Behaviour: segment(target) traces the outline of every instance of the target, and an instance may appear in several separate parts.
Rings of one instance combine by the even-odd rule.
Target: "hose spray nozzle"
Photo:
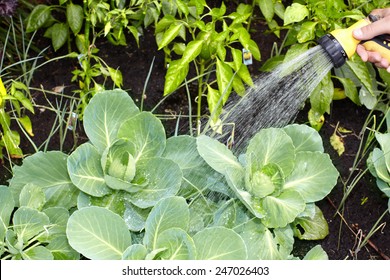
[[[337,29],[328,34],[325,35],[317,41],[328,54],[335,68],[341,67],[356,51],[356,48],[359,43],[363,44],[367,50],[377,52],[381,54],[381,56],[389,60],[390,62],[390,40],[388,36],[378,36],[372,39],[362,42],[354,38],[352,34],[353,30],[367,25],[374,21],[379,20],[374,16],[369,14],[368,18],[360,20],[348,28],[344,29]]]

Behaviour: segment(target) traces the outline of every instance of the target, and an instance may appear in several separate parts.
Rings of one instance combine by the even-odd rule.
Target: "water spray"
[[[353,30],[367,25],[378,20],[377,16],[369,15],[368,18],[363,19],[357,22],[348,28],[344,29],[337,29],[328,34],[325,35],[318,40],[318,42],[330,57],[333,63],[334,67],[338,68],[345,64],[346,60],[350,58],[355,52],[358,44],[362,44],[367,50],[372,51],[378,52],[384,58],[390,61],[390,36],[386,35],[381,35],[369,40],[365,41],[360,41],[354,38],[352,34]]]
[[[390,61],[390,37],[385,35],[378,36],[368,41],[360,41],[355,39],[352,34],[353,30],[368,25],[372,22],[377,21],[378,17],[371,15],[364,19],[360,20],[348,28],[335,30],[319,39],[319,45],[309,49],[305,52],[294,58],[279,65],[272,72],[262,74],[255,82],[255,87],[249,88],[245,96],[238,101],[233,99],[225,107],[221,119],[224,124],[235,124],[232,132],[228,131],[219,138],[224,142],[227,136],[234,136],[233,150],[238,154],[243,153],[249,141],[260,129],[270,127],[282,127],[288,124],[294,118],[304,102],[332,68],[344,65],[348,59],[352,57],[356,51],[357,44],[362,44],[368,50],[379,52],[382,56]],[[227,142],[232,143],[230,137]],[[246,57],[243,56],[245,62]]]

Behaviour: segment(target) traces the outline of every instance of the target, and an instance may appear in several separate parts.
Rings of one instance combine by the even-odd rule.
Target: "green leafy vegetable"
[[[194,235],[194,240],[195,246],[197,250],[197,260],[227,260],[238,259],[243,260],[247,258],[247,251],[246,246],[242,238],[236,233],[233,230],[222,227],[215,227],[211,228],[207,228],[201,231]]]
[[[261,219],[263,224],[271,228],[280,228],[292,223],[305,208],[306,204],[321,200],[329,193],[337,181],[338,173],[328,155],[324,154],[319,136],[315,130],[303,125],[291,125],[283,129],[271,128],[262,130],[252,138],[247,148],[243,165],[223,144],[205,136],[199,137],[197,142],[199,153],[210,166],[220,173],[224,174],[230,186],[237,196],[256,217]]]
[[[119,90],[97,93],[91,100],[91,104],[85,109],[84,124],[85,129],[91,140],[92,144],[86,143],[80,146],[68,157],[68,171],[74,183],[80,190],[93,197],[102,197],[101,203],[94,200],[95,205],[100,205],[103,200],[115,190],[123,193],[116,193],[115,196],[122,198],[122,206],[116,209],[125,209],[125,201],[130,202],[136,206],[145,209],[153,206],[162,198],[175,195],[178,191],[181,184],[182,172],[176,163],[168,159],[160,157],[164,150],[166,143],[165,131],[160,121],[149,112],[140,112],[126,92]],[[123,216],[124,210],[113,211]]]
[[[304,125],[291,125],[284,128],[271,128],[262,130],[250,141],[245,154],[238,157],[220,142],[207,136],[173,136],[167,140],[161,123],[152,113],[140,112],[126,92],[115,90],[95,94],[85,111],[84,126],[93,140],[81,145],[68,156],[59,152],[38,153],[26,158],[22,166],[16,166],[10,187],[0,186],[0,202],[3,206],[0,212],[0,242],[5,245],[0,250],[3,259],[77,259],[81,257],[93,259],[154,260],[292,259],[294,236],[308,240],[324,238],[328,233],[327,224],[320,210],[313,204],[328,194],[336,181],[338,174],[331,163],[328,155],[324,154],[321,139],[315,130]],[[307,258],[327,258],[320,247],[308,253]],[[375,152],[374,158],[376,162],[386,162],[381,153]],[[127,108],[127,114],[120,113],[117,108]],[[379,142],[386,143],[387,139],[378,135]],[[214,11],[216,16],[224,11]]]
[[[0,203],[2,206],[0,210],[0,240],[4,240],[8,226],[10,221],[11,215],[15,206],[15,203],[11,193],[8,187],[4,186],[0,186]]]
[[[101,154],[107,147],[110,147],[116,138],[119,128],[126,119],[130,118],[139,112],[132,99],[121,90],[114,90],[112,91],[106,91],[95,95],[96,97],[91,100],[92,104],[85,109],[84,116],[84,129],[89,139]]]
[[[127,247],[131,245],[131,236],[123,219],[118,215],[106,209],[93,206],[80,209],[73,213],[68,222],[67,229],[67,235],[70,245],[79,252],[88,258],[97,260],[102,259],[110,260],[121,259],[123,254]]]
[[[19,196],[24,186],[28,184],[32,184],[39,187],[44,191],[46,203],[45,203],[44,208],[55,206],[64,207],[68,209],[76,205],[76,198],[79,192],[79,191],[73,184],[67,172],[67,155],[57,151],[47,152],[48,153],[38,152],[25,159],[22,166],[15,166],[14,171],[14,175],[10,182],[10,190],[13,194],[14,198],[18,206]]]
[[[100,163],[100,155],[98,151],[94,146],[89,143],[86,143],[81,145],[77,148],[75,152],[70,155],[67,162],[68,169],[72,182],[82,191],[93,196],[101,197],[110,193],[110,189],[106,185],[104,179],[103,172]]]
[[[314,247],[305,255],[304,260],[328,260],[328,257],[326,253],[322,248],[320,245],[318,245]]]
[[[171,197],[162,200],[155,206],[149,215],[145,227],[145,232],[144,243],[147,248],[153,249],[158,249],[157,245],[159,234],[168,229],[175,228],[183,229],[184,231],[188,230],[189,224],[189,211],[188,206],[186,202],[183,198],[179,197]]]
[[[294,22],[298,22],[301,21],[308,16],[309,16],[309,12],[306,6],[298,3],[293,3],[292,5],[286,8],[284,15],[284,25],[287,25]]]

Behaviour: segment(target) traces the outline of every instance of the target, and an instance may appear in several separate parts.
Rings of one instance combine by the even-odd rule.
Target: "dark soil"
[[[368,172],[357,184],[347,199],[341,214],[336,211],[339,206],[345,190],[341,179],[329,196],[318,204],[329,224],[329,234],[323,241],[297,241],[298,250],[294,253],[304,255],[307,250],[316,244],[321,244],[331,259],[384,259],[390,256],[390,230],[386,223],[390,223],[389,212],[380,223],[382,227],[370,239],[370,243],[356,253],[357,247],[371,230],[378,219],[387,209],[387,200],[377,188],[373,177]],[[165,70],[164,63],[164,55],[162,51],[157,51],[153,30],[148,30],[141,39],[139,49],[133,40],[129,39],[129,46],[113,46],[104,40],[98,41],[97,46],[100,50],[99,55],[112,67],[118,67],[122,72],[124,80],[123,88],[128,92],[139,105],[149,70],[153,71],[147,85],[145,93],[144,108],[149,111],[162,99],[163,91]],[[324,143],[326,152],[329,153],[343,180],[348,177],[361,140],[359,135],[369,111],[362,107],[358,107],[348,100],[336,101],[332,104],[331,114],[326,117],[326,121],[320,132]],[[47,65],[37,71],[34,77],[34,86],[50,90],[58,86],[65,86],[64,93],[71,96],[76,87],[71,81],[71,71],[77,67],[77,60],[65,59]],[[168,136],[174,132],[178,115],[188,115],[188,100],[186,94],[178,92],[165,100],[154,112],[171,118],[163,120]],[[275,35],[263,33],[267,28],[265,22],[260,19],[254,19],[252,23],[253,39],[258,43],[262,56],[262,62],[255,62],[249,69],[254,76],[259,74],[259,67],[270,57],[273,44],[282,42]],[[37,110],[35,115],[31,116],[35,135],[32,140],[38,145],[44,142],[48,135],[55,117],[54,113],[47,110]],[[329,139],[338,125],[353,131],[353,133],[346,134],[344,139],[346,151],[342,156],[338,156],[329,143]],[[64,152],[69,152],[77,145],[87,140],[80,124],[74,136],[69,132],[63,147]],[[36,103],[47,106],[48,104],[41,91],[36,91],[32,93]],[[53,137],[47,149],[59,149],[60,145],[57,137]],[[307,122],[306,111],[302,109],[295,122],[302,123]],[[22,148],[26,154],[34,152],[28,142],[22,139]],[[3,185],[10,174],[3,167],[0,172]],[[49,51],[46,56],[53,57],[59,55]],[[366,168],[365,161],[359,165],[360,170]],[[49,41],[40,41],[40,45],[48,45]],[[54,101],[54,96],[49,96],[49,100]]]
[[[345,190],[343,184],[351,173],[355,158],[362,140],[360,134],[369,111],[362,107],[358,107],[349,100],[333,101],[330,115],[326,117],[326,121],[320,132],[323,139],[325,150],[330,156],[340,175],[338,183],[326,199],[317,203],[329,224],[329,235],[323,240],[320,243],[328,254],[330,259],[388,259],[390,256],[390,230],[387,225],[390,221],[387,204],[388,199],[383,194],[377,187],[375,180],[368,171],[353,188],[346,200],[343,208],[338,212],[337,210],[343,198]],[[337,153],[331,146],[329,140],[337,125],[352,131],[352,133],[344,134],[344,138],[345,152],[340,157]],[[378,225],[382,227],[369,239],[369,244],[360,250],[358,250],[360,244],[372,229],[379,218],[386,211],[388,212]],[[365,159],[357,166],[357,170],[352,173],[352,180],[362,171],[366,169],[366,163]],[[302,111],[297,118],[305,117]]]

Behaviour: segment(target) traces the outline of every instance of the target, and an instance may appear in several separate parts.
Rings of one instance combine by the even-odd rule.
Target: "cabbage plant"
[[[80,254],[69,245],[66,235],[66,226],[70,213],[65,207],[45,207],[47,200],[44,189],[36,185],[30,183],[25,185],[21,191],[18,199],[14,200],[13,195],[9,187],[4,186],[0,186],[0,204],[2,208],[0,214],[0,253],[1,259],[26,260],[42,260],[65,259],[80,259]]]
[[[105,204],[105,200],[110,199],[117,201],[113,206],[115,212],[123,216],[127,203],[138,208],[145,209],[154,206],[160,199],[174,195],[178,192],[181,183],[182,173],[178,165],[171,160],[161,157],[166,145],[165,131],[159,119],[147,112],[140,112],[128,94],[120,90],[99,93],[91,100],[91,104],[85,109],[84,120],[84,127],[90,142],[81,145],[70,155],[67,161],[68,172],[72,182],[83,193],[83,197],[79,201],[79,206],[87,205],[94,201],[94,205],[99,205],[99,200]]]
[[[129,260],[156,259],[196,259],[198,255],[204,257],[201,253],[203,251],[205,238],[198,242],[187,233],[189,226],[189,209],[188,205],[183,197],[172,196],[172,197],[161,199],[152,209],[147,218],[143,237],[139,240],[131,235],[124,220],[118,215],[104,208],[94,206],[90,207],[85,207],[77,211],[70,217],[67,229],[67,233],[70,244],[85,256],[91,259],[125,259]],[[217,229],[220,236],[227,233],[232,242],[230,247],[222,246],[214,246],[222,249],[218,250],[212,250],[213,256],[217,256],[222,252],[231,258],[246,258],[246,247],[239,235],[230,230],[223,228]],[[211,238],[216,244],[220,244],[216,238]],[[233,239],[237,240],[235,246]],[[238,255],[238,251],[243,252]]]
[[[0,257],[7,259],[77,259],[81,256],[91,259],[202,259],[297,259],[292,255],[294,235],[304,239],[316,239],[324,237],[328,232],[321,211],[312,203],[330,190],[327,183],[322,192],[311,192],[304,186],[297,187],[295,182],[304,178],[297,164],[300,153],[313,153],[313,159],[323,155],[317,134],[305,126],[291,126],[277,132],[289,136],[289,143],[275,142],[275,146],[286,147],[276,153],[276,148],[267,155],[265,145],[252,140],[247,155],[239,160],[219,142],[207,137],[176,136],[166,139],[164,128],[159,120],[149,112],[140,112],[126,92],[119,90],[99,92],[91,100],[84,114],[84,128],[90,140],[81,145],[70,155],[57,151],[39,152],[25,158],[21,166],[15,166],[9,187],[0,186],[0,204],[4,206],[0,216]],[[327,255],[319,245],[307,252],[306,259],[327,259]],[[299,214],[280,213],[283,222],[274,221],[272,211],[280,211],[299,208]],[[320,174],[309,158],[306,167],[312,176]],[[325,160],[316,163],[332,174],[334,170],[327,165],[329,159],[325,156]],[[273,199],[282,201],[279,208],[271,203],[261,201]],[[318,189],[318,181],[310,179],[307,183]],[[258,145],[265,154],[253,153]],[[265,130],[258,135],[266,135],[272,130]],[[286,163],[282,159],[283,153],[288,155]],[[257,188],[257,184],[264,184],[264,189]],[[276,222],[280,226],[272,228]],[[251,173],[245,174],[246,168]]]
[[[325,237],[328,232],[327,224],[319,208],[315,207],[314,203],[324,198],[336,184],[339,173],[333,165],[329,156],[323,152],[322,140],[315,130],[305,125],[298,125],[294,124],[281,128],[270,128],[261,130],[251,139],[245,153],[237,158],[228,148],[221,143],[207,136],[202,136],[197,139],[198,150],[203,159],[214,169],[224,175],[231,189],[239,200],[244,204],[254,217],[259,218],[262,224],[268,228],[283,228],[292,223],[301,227],[295,227],[296,235],[306,239],[316,239]]]

